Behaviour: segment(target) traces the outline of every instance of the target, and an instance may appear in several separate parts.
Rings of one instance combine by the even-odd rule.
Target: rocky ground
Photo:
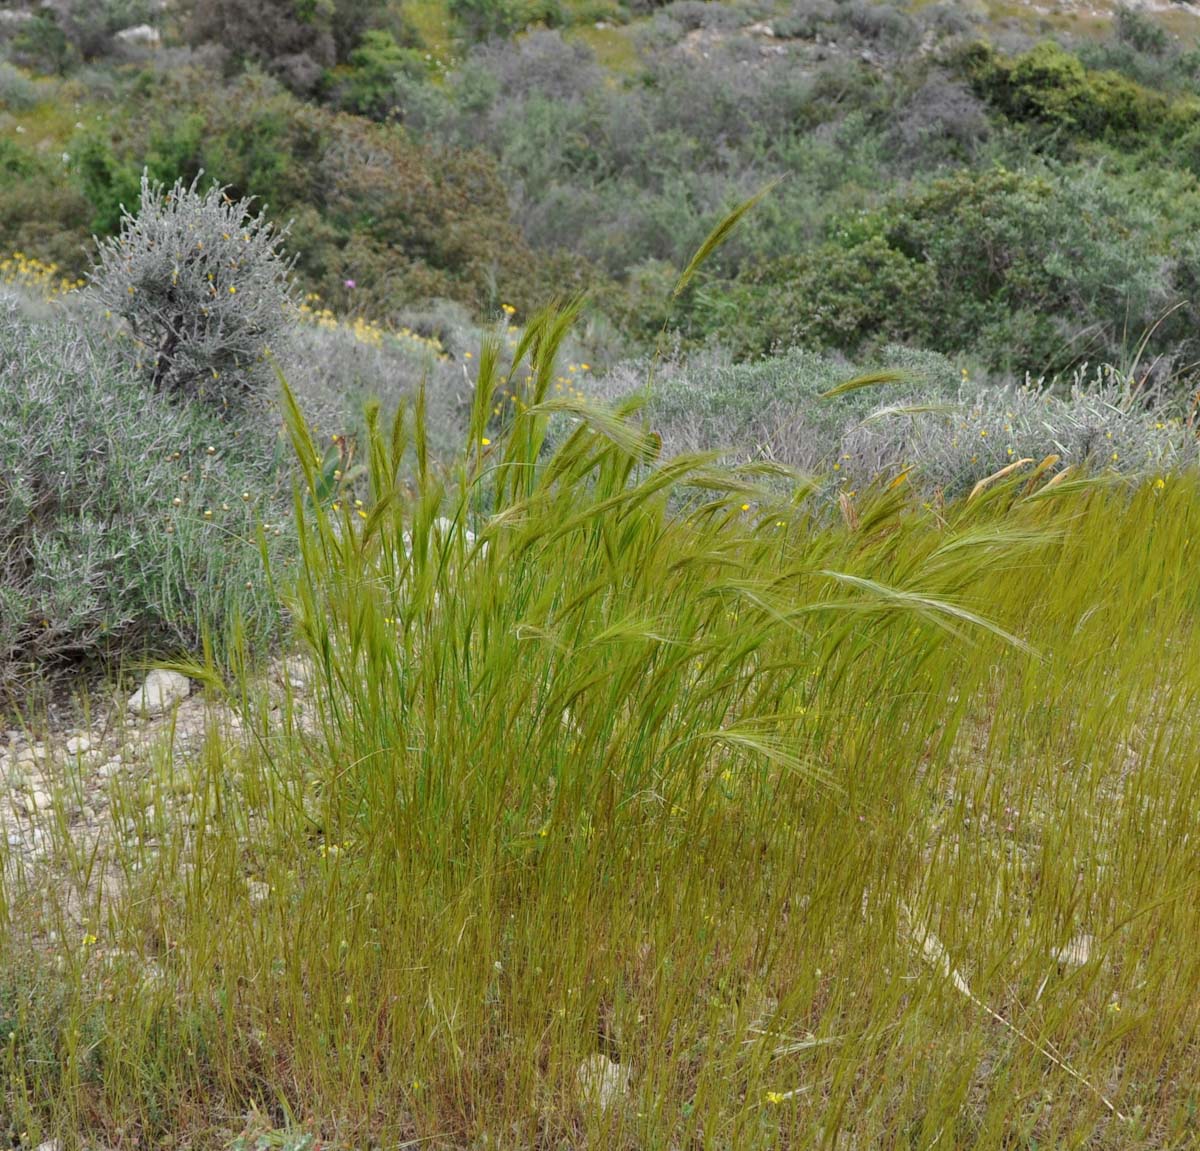
[[[212,700],[179,672],[152,671],[137,691],[86,726],[67,727],[39,739],[13,728],[0,735],[0,853],[6,883],[17,873],[27,877],[51,861],[56,833],[66,833],[77,847],[88,849],[107,836],[121,834],[122,822],[111,818],[110,791],[149,776],[156,762],[185,763],[201,749],[206,733],[215,727],[233,739],[242,732],[243,718],[227,703]],[[298,656],[273,664],[267,688],[277,710],[286,692],[293,698],[293,716],[303,725],[307,720],[308,665]],[[147,822],[153,822],[153,808],[141,813]]]

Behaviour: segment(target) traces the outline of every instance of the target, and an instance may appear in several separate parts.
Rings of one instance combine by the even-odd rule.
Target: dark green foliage
[[[296,92],[312,93],[324,82],[325,71],[346,58],[384,6],[379,0],[257,0],[252,5],[239,0],[189,0],[183,10],[191,43],[217,43],[238,60],[248,60],[264,67]]]
[[[347,67],[341,74],[335,86],[335,96],[339,107],[380,121],[400,112],[407,81],[421,81],[427,78],[430,70],[429,65],[420,52],[413,48],[401,46],[389,30],[373,30],[366,33],[358,47],[350,54]]]
[[[775,261],[739,280],[726,301],[719,296],[714,314],[703,321],[707,330],[723,332],[732,347],[750,354],[769,352],[772,348],[794,346],[856,350],[867,342],[925,341],[936,322],[926,303],[936,290],[936,270],[889,245],[882,236],[873,235],[849,246],[831,242],[803,255]]]
[[[53,8],[41,8],[18,31],[12,47],[12,56],[18,63],[44,73],[64,74],[77,56],[62,27],[61,19]]]
[[[1050,166],[1022,171],[961,172],[896,196],[875,211],[847,216],[833,223],[831,239],[811,253],[766,262],[746,274],[708,314],[700,307],[695,318],[703,332],[722,333],[740,352],[757,353],[792,344],[852,351],[900,339],[947,353],[972,349],[996,369],[1014,373],[1060,371],[1084,359],[1116,359],[1186,293],[1192,258],[1182,249],[1168,273],[1143,245],[1154,241],[1155,214],[1137,194]],[[1169,326],[1158,334],[1179,341],[1185,335]]]
[[[974,47],[963,62],[977,89],[1007,116],[1073,137],[1117,140],[1160,130],[1169,108],[1164,96],[1147,90],[1113,71],[1089,71],[1078,58],[1053,41],[1043,41],[1021,56],[1005,58],[983,44]]]

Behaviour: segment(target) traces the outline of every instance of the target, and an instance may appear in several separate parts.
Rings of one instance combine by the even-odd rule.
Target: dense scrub
[[[969,357],[999,377],[1065,372],[1085,360],[1129,363],[1146,332],[1144,363],[1183,392],[1197,357],[1194,297],[1200,280],[1197,55],[1148,16],[1124,12],[1102,38],[986,43],[986,29],[956,6],[794,2],[772,9],[684,1],[632,11],[488,4],[449,6],[440,25],[423,9],[342,0],[266,43],[259,34],[288,18],[286,5],[272,4],[258,27],[240,34],[217,2],[194,3],[194,20],[162,24],[165,48],[88,47],[65,17],[59,30],[74,49],[43,57],[32,49],[33,23],[8,39],[8,56],[25,68],[64,75],[40,81],[8,64],[0,79],[9,109],[0,141],[0,242],[81,269],[88,230],[115,231],[121,202],[132,203],[143,166],[166,183],[205,171],[240,195],[257,195],[280,224],[292,219],[299,275],[333,306],[381,319],[443,297],[485,316],[509,302],[525,313],[551,297],[591,289],[597,356],[614,357],[652,345],[667,318],[656,303],[719,214],[778,176],[787,179],[680,300],[669,322],[685,345],[720,343],[742,356],[795,345],[862,356],[892,341]]]

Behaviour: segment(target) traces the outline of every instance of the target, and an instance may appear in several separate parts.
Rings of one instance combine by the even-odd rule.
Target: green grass
[[[594,54],[598,63],[617,76],[634,74],[639,70],[640,61],[637,49],[629,33],[621,27],[597,28],[590,25],[579,25],[564,32],[566,40],[578,40],[586,44]]]
[[[1193,850],[1200,793],[1194,540],[1200,533],[1200,481],[1185,474],[1142,485],[1011,475],[971,501],[925,508],[901,484],[860,494],[831,521],[799,477],[718,470],[704,456],[651,467],[653,444],[634,416],[544,398],[562,322],[552,314],[530,324],[538,380],[505,433],[486,433],[496,349],[484,349],[473,427],[461,462],[445,472],[426,462],[421,415],[374,433],[361,517],[348,503],[332,518],[297,499],[305,571],[291,598],[298,638],[317,666],[315,707],[301,723],[290,698],[276,715],[245,667],[196,669],[219,698],[231,681],[250,739],[214,729],[197,763],[160,758],[142,779],[113,786],[111,818],[132,828],[88,856],[62,824],[53,876],[13,878],[3,887],[6,1048],[0,1048],[1,1101],[15,1132],[221,1148],[245,1128],[305,1131],[332,1146],[539,1147],[1181,1147],[1195,1143],[1200,912]],[[606,1111],[580,1094],[576,1068],[599,1053],[628,1069],[629,1096]],[[552,459],[538,453],[549,417],[579,421]],[[314,478],[318,457],[294,408],[289,422],[300,461]],[[408,452],[419,461],[416,481],[399,479]]]

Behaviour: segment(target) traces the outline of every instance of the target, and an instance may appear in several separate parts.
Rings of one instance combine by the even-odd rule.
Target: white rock
[[[51,1139],[41,1143],[36,1149],[36,1151],[64,1151],[63,1143],[57,1139]]]
[[[116,775],[121,771],[123,764],[122,758],[119,755],[106,761],[97,769],[96,774],[99,779],[108,779]]]
[[[188,678],[177,672],[157,669],[147,676],[141,688],[130,697],[127,705],[131,711],[147,717],[157,716],[167,711],[176,704],[187,698],[190,692],[191,685]]]
[[[67,753],[72,756],[79,756],[91,750],[91,741],[89,737],[84,735],[70,737],[67,741],[65,745]]]
[[[27,814],[32,816],[38,812],[48,810],[52,805],[52,797],[45,791],[38,788],[24,795],[24,806]]]
[[[309,690],[314,678],[314,671],[312,663],[305,655],[293,655],[285,659],[283,665],[283,677],[291,688],[296,691],[303,692]]]
[[[576,1079],[581,1098],[587,1104],[607,1110],[614,1106],[628,1092],[631,1075],[628,1067],[615,1063],[602,1053],[586,1058],[577,1068]]]
[[[1068,967],[1083,967],[1089,962],[1091,956],[1093,940],[1089,934],[1080,934],[1063,947],[1055,950],[1051,955],[1058,964]]]
[[[153,26],[145,24],[125,28],[114,35],[116,39],[127,44],[135,44],[147,46],[158,46],[161,42],[161,34]]]

